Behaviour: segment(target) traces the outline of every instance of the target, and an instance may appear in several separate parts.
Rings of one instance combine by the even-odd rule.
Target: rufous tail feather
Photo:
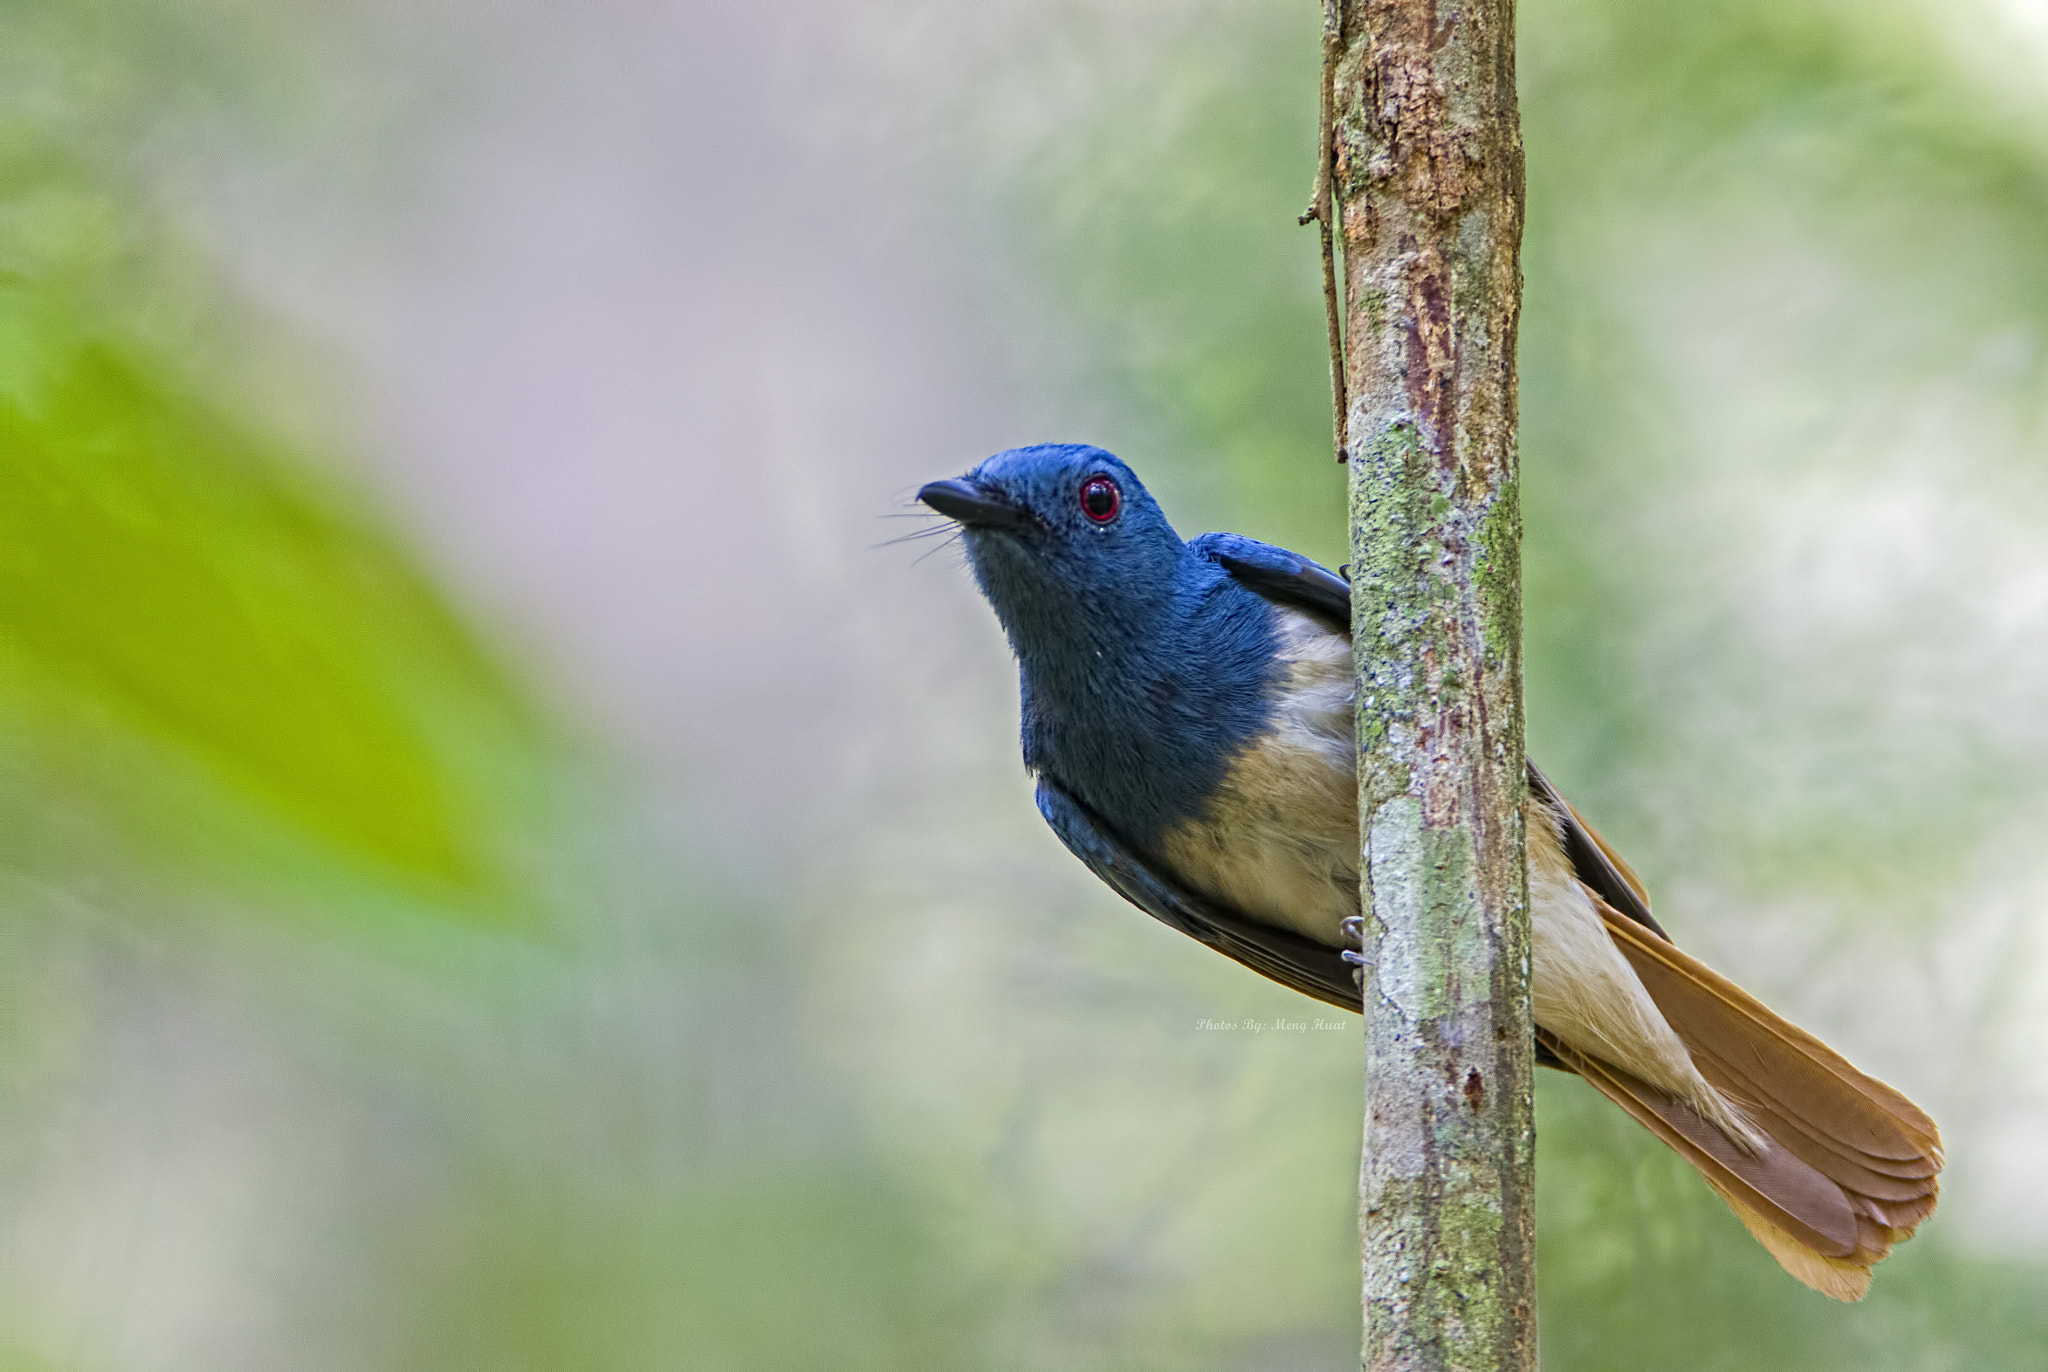
[[[1768,1142],[1756,1148],[1730,1138],[1682,1101],[1548,1034],[1540,1035],[1549,1049],[1694,1166],[1793,1277],[1836,1300],[1858,1301],[1868,1288],[1870,1269],[1935,1209],[1943,1153],[1934,1123],[1900,1093],[1857,1070],[1832,1050],[1684,952],[1596,900],[1609,933],[1707,1080],[1733,1103]]]

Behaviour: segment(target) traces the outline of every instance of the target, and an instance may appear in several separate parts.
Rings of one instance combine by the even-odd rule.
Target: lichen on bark
[[[1534,1369],[1532,1032],[1521,802],[1525,793],[1520,672],[1519,538],[1514,353],[1519,297],[1522,160],[1515,103],[1512,0],[1473,0],[1455,9],[1426,0],[1342,0],[1335,46],[1333,202],[1344,267],[1344,446],[1350,455],[1352,539],[1366,988],[1367,1097],[1360,1195],[1365,1307],[1364,1366],[1371,1369]]]

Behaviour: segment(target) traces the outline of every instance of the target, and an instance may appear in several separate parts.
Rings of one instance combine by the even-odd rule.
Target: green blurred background
[[[1142,470],[1187,533],[1226,526],[1342,561],[1342,473],[1330,463],[1314,241],[1293,224],[1310,184],[1318,8],[1306,0],[873,0],[864,4],[19,0],[0,17],[0,1372],[1327,1368],[1355,1358],[1358,1038],[1326,1015],[1142,918],[1088,878],[1041,826],[1015,758],[1012,668],[954,553],[890,543],[914,486],[1018,441],[1097,440]],[[2035,0],[1708,1],[1531,0],[1520,17],[1529,200],[1522,375],[1531,749],[1647,876],[1677,937],[1931,1108],[1950,1146],[1944,1209],[1848,1309],[1788,1280],[1683,1166],[1575,1082],[1546,1074],[1539,1095],[1541,1346],[1550,1369],[2025,1369],[2048,1356],[2048,7]]]

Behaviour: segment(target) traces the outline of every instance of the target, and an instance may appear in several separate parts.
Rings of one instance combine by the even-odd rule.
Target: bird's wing
[[[1673,941],[1651,915],[1647,892],[1634,870],[1592,829],[1532,761],[1527,763],[1529,789],[1533,796],[1547,803],[1558,819],[1562,844],[1577,879],[1615,911],[1657,935],[1667,943]]]
[[[1326,1003],[1355,1012],[1360,1009],[1360,990],[1352,966],[1345,961],[1341,951],[1285,929],[1258,922],[1228,907],[1187,891],[1159,872],[1096,817],[1086,806],[1048,778],[1040,777],[1037,788],[1038,808],[1059,838],[1098,877],[1146,913],[1273,980]]]
[[[1268,600],[1309,615],[1335,633],[1350,636],[1351,603],[1349,582],[1341,575],[1305,557],[1269,544],[1230,533],[1208,533],[1191,541],[1190,548],[1220,565],[1242,584]]]
[[[1350,636],[1351,590],[1346,577],[1294,552],[1235,534],[1209,533],[1192,541],[1190,547],[1224,568],[1235,580],[1271,602],[1309,615],[1334,633]],[[1530,791],[1552,806],[1559,818],[1565,850],[1578,878],[1614,909],[1669,942],[1669,937],[1652,916],[1646,891],[1631,867],[1585,822],[1532,762],[1527,769]]]

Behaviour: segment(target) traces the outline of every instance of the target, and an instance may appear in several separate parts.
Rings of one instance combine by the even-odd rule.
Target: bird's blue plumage
[[[976,578],[997,612],[1019,662],[1024,761],[1114,823],[1126,840],[1147,848],[1170,829],[1200,812],[1236,756],[1269,727],[1277,639],[1272,605],[1236,581],[1219,563],[1183,542],[1125,464],[1097,447],[1050,445],[1001,452],[967,474],[967,483],[1035,516],[1037,525],[1018,531],[968,529],[968,552]],[[1076,495],[1081,482],[1102,475],[1118,483],[1121,507],[1110,521],[1090,520]]]
[[[1343,577],[1302,556],[1282,548],[1233,533],[1210,533],[1193,540],[1189,547],[1223,567],[1237,581],[1267,600],[1302,611],[1335,632],[1348,633],[1350,622],[1350,587]]]

